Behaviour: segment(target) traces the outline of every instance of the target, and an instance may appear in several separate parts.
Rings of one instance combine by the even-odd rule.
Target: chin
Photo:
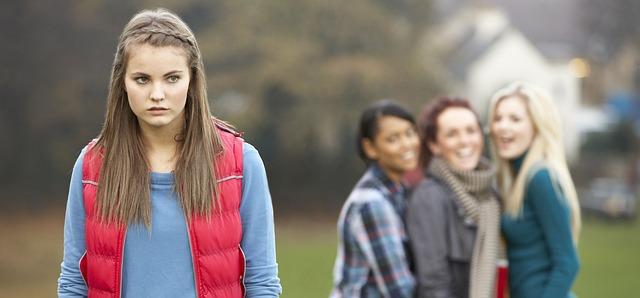
[[[458,165],[455,167],[459,170],[466,171],[475,169],[476,166],[468,165]]]
[[[166,123],[154,121],[150,122],[147,122],[148,125],[155,128],[160,128],[167,125],[166,124]]]
[[[465,166],[465,170],[473,170],[477,168],[478,164],[477,162],[471,165]]]
[[[166,126],[172,122],[168,119],[161,119],[155,118],[157,119],[150,119],[150,121],[146,121],[147,124],[154,127],[161,127]]]
[[[414,164],[406,165],[403,167],[403,171],[406,172],[410,171],[416,168],[418,164],[416,163],[412,163]]]
[[[512,160],[518,157],[519,156],[511,152],[506,152],[504,153],[499,153],[498,156],[503,159],[508,160]]]

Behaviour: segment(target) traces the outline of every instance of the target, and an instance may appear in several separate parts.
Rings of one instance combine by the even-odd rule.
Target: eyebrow
[[[180,70],[172,70],[163,75],[164,77],[177,74],[181,74],[184,72]],[[130,74],[132,75],[130,76],[149,76],[149,75],[143,72],[135,72]]]

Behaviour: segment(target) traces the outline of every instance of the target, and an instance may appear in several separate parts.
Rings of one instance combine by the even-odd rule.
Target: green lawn
[[[574,290],[579,298],[629,297],[640,297],[637,290],[640,283],[640,220],[633,222],[605,222],[588,217],[584,223],[579,246],[581,261],[581,270]],[[284,298],[309,297],[327,297],[331,286],[331,273],[336,251],[336,240],[334,224],[317,225],[312,227],[304,224],[290,224],[280,228],[278,235],[278,258]]]
[[[330,223],[310,225],[303,222],[297,223],[291,222],[285,225],[278,225],[277,234],[277,254],[279,266],[279,275],[283,289],[282,298],[299,298],[328,297],[332,283],[332,270],[336,252],[336,242],[335,225]]]
[[[630,223],[616,222],[605,222],[587,218],[584,223],[579,246],[579,251],[581,259],[581,270],[574,290],[580,298],[617,297],[639,297],[638,288],[640,281],[640,219]]]
[[[62,211],[53,213],[33,216],[28,219],[17,215],[0,218],[0,232],[3,242],[0,248],[0,297],[55,297],[56,278],[59,273],[59,264],[62,251]],[[591,219],[585,220],[579,248],[582,262],[582,268],[574,290],[580,298],[624,297],[638,297],[637,291],[640,281],[640,220],[628,223],[603,222]],[[332,270],[336,249],[335,226],[333,222],[316,223],[310,219],[298,219],[277,223],[277,251],[284,298],[304,298],[327,297],[331,287]]]

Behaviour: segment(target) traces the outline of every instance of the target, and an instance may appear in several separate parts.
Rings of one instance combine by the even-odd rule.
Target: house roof
[[[509,33],[512,29],[503,13],[497,9],[485,9],[480,11],[473,9],[467,9],[466,11],[462,11],[456,16],[451,18],[444,26],[445,32],[441,33],[448,36],[444,38],[451,43],[447,46],[449,51],[447,62],[449,68],[453,75],[457,79],[463,79],[470,65],[477,60],[490,49],[495,44]]]
[[[561,1],[545,0],[532,1],[528,0],[434,0],[438,16],[436,20],[440,22],[446,22],[462,10],[472,7],[493,7],[501,9],[507,17],[510,24],[524,35],[546,57],[551,60],[566,60],[580,54],[586,43],[587,35],[580,23],[580,6],[579,0],[565,0]]]
[[[458,47],[458,49],[453,52],[449,59],[449,65],[452,72],[455,77],[460,79],[464,78],[469,66],[477,60],[496,43],[508,33],[509,28],[504,28],[493,36],[486,39],[473,38],[478,33],[471,29],[466,38],[462,41]]]

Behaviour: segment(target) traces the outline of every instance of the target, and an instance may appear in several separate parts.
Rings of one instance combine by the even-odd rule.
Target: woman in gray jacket
[[[477,115],[466,100],[454,98],[439,98],[423,111],[418,124],[421,140],[420,162],[424,170],[424,178],[417,186],[410,198],[407,214],[407,227],[415,265],[418,297],[473,297],[494,297],[495,274],[499,247],[499,221],[500,207],[498,201],[491,188],[495,171],[489,162],[481,156],[484,145],[482,131]]]

